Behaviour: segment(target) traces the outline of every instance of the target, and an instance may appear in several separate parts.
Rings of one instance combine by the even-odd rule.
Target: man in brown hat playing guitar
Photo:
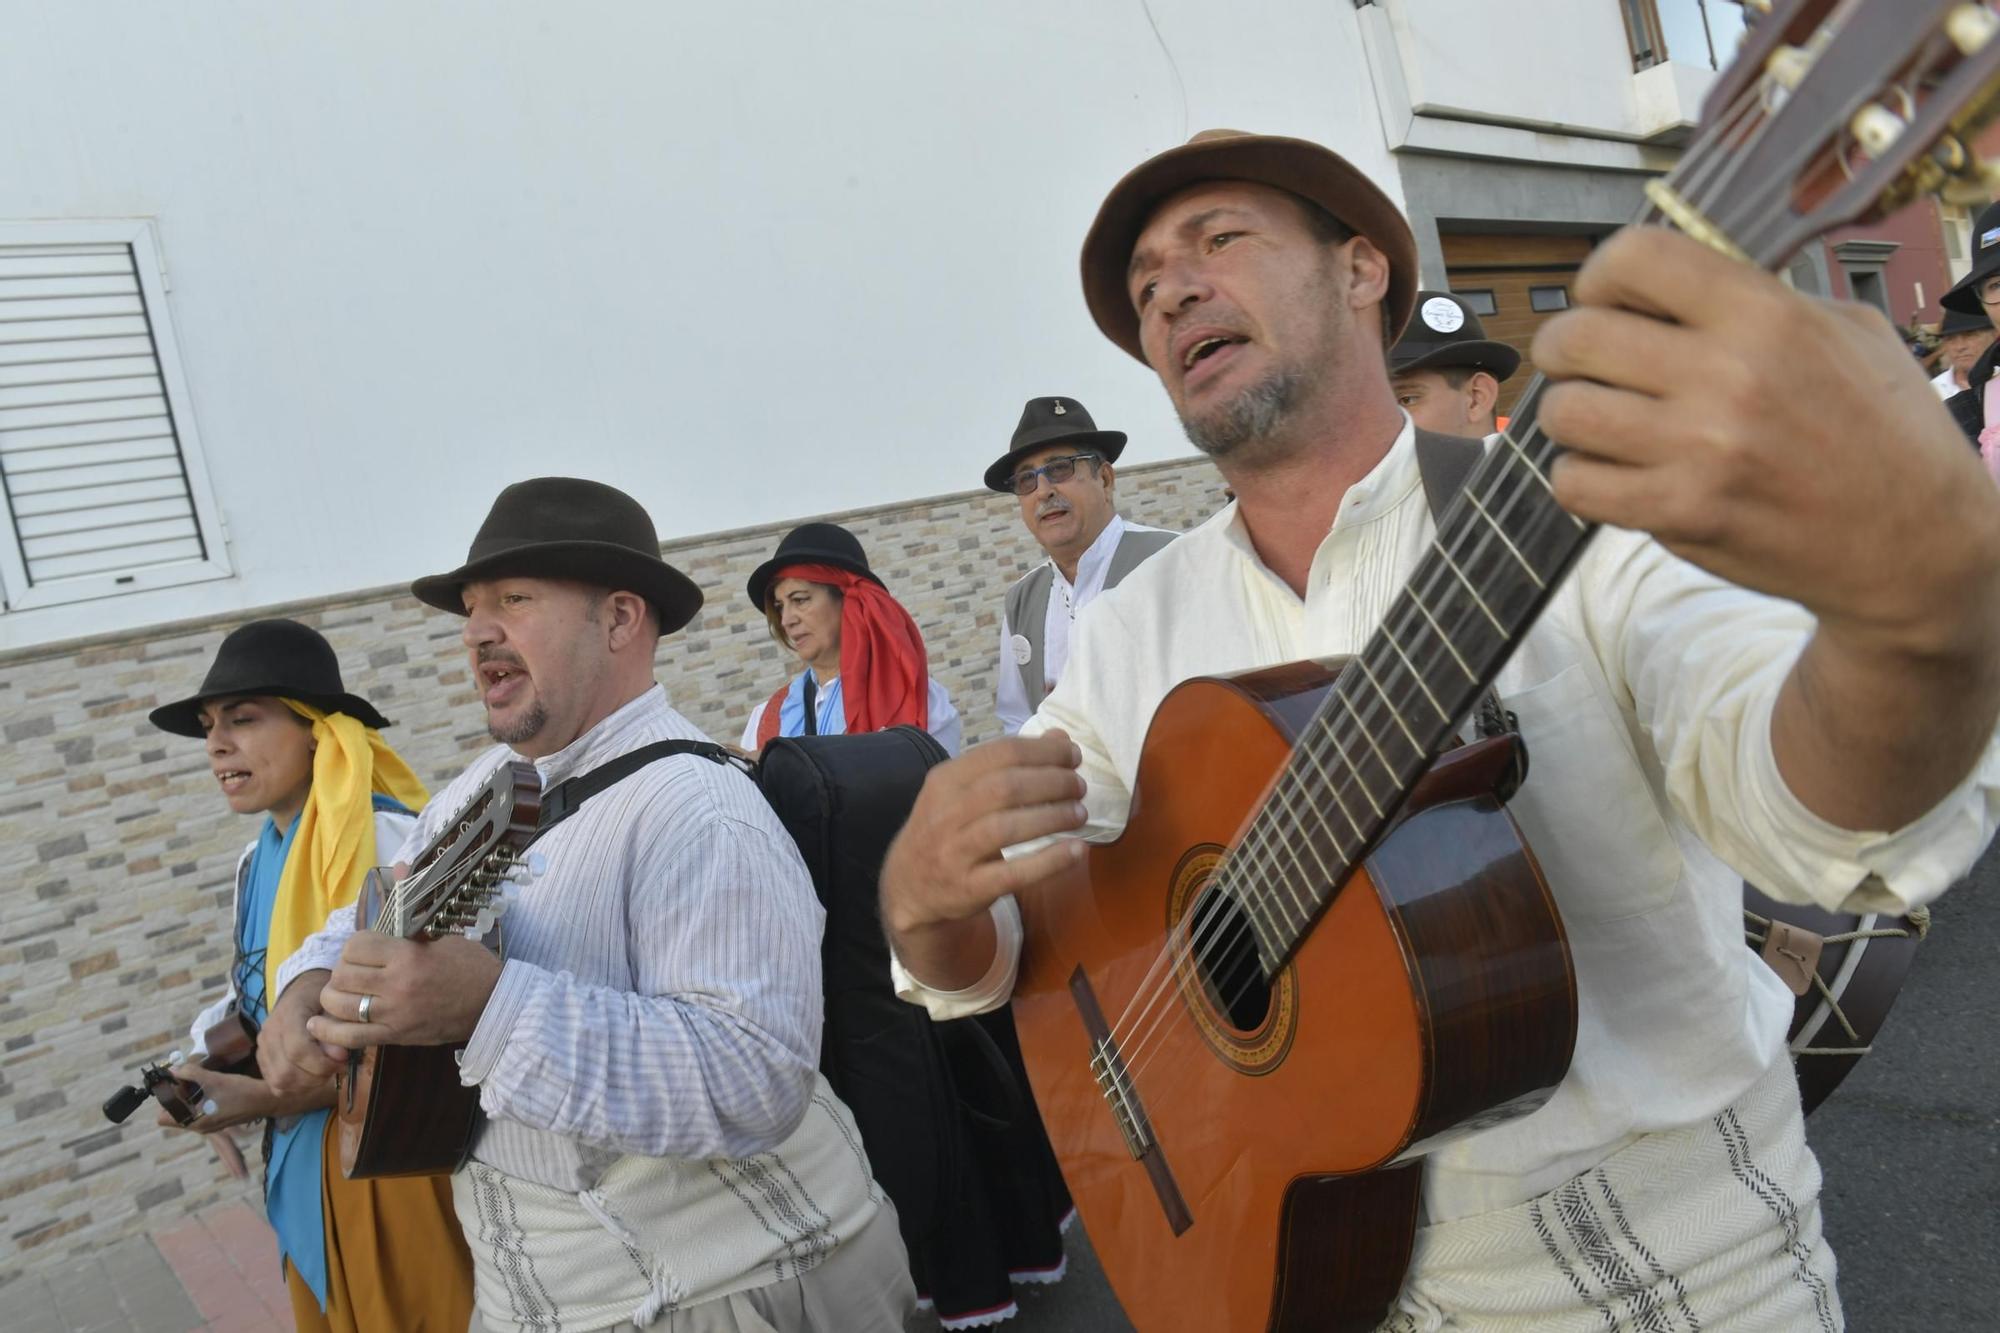
[[[1116,510],[1114,464],[1127,441],[1124,432],[1098,430],[1087,409],[1075,398],[1049,397],[1029,400],[1005,453],[987,468],[983,478],[988,489],[1017,497],[1023,523],[1049,559],[1009,587],[1001,627],[1001,652],[996,678],[996,712],[1006,734],[1017,732],[1059,677],[1067,660],[1074,625],[1081,610],[1173,539],[1172,532],[1125,521]]]
[[[1534,760],[1511,806],[1560,908],[1574,965],[1576,1036],[1568,1074],[1540,1109],[1453,1140],[1424,1159],[1423,1219],[1391,1329],[1838,1328],[1842,1318],[1783,1036],[1793,996],[1741,943],[1741,876],[1790,900],[1898,913],[1943,893],[1987,846],[2000,813],[2000,500],[1884,321],[1796,296],[1772,278],[1664,230],[1631,230],[1602,245],[1577,278],[1576,307],[1543,327],[1532,355],[1560,383],[1540,400],[1540,424],[1567,449],[1548,472],[1498,454],[1473,477],[1513,476],[1513,503],[1451,516],[1476,543],[1441,547],[1414,429],[1391,395],[1383,354],[1408,319],[1417,289],[1416,249],[1397,209],[1349,163],[1304,141],[1213,131],[1135,168],[1108,196],[1083,248],[1085,295],[1100,329],[1157,374],[1195,443],[1214,458],[1238,500],[1148,562],[1080,627],[1069,670],[1024,730],[936,769],[882,873],[882,905],[909,997],[948,1017],[1003,1003],[1014,988],[1023,927],[1079,887],[1092,848],[1161,803],[1133,800],[1149,720],[1178,681],[1337,653],[1382,665],[1410,644],[1416,681],[1478,678],[1453,652],[1510,653],[1494,681]],[[1365,1089],[1341,1086],[1318,1124],[1217,1125],[1154,1139],[1132,1108],[1170,1099],[1180,1062],[1124,1058],[1096,1065],[1094,1164],[1119,1160],[1118,1142],[1158,1146],[1122,1218],[1091,1214],[1092,1180],[1069,1176],[1101,1254],[1142,1226],[1161,1244],[1213,1245],[1235,1179],[1225,1173],[1188,1192],[1173,1233],[1143,1213],[1215,1135],[1313,1138]],[[1574,521],[1606,523],[1516,643],[1480,590],[1533,577],[1534,543]],[[1373,725],[1314,763],[1376,772],[1424,704],[1385,716],[1386,686],[1346,705]],[[1372,818],[1352,790],[1307,812],[1329,828]],[[1205,779],[1148,750],[1148,783]],[[1284,1273],[1309,1282],[1322,1259],[1308,1247]],[[1507,526],[1524,507],[1548,520],[1532,533]],[[1058,1141],[1063,1112],[1041,1106]]]
[[[653,675],[659,637],[685,626],[702,604],[698,587],[662,560],[652,521],[631,497],[594,481],[544,477],[504,489],[460,568],[415,582],[416,597],[463,620],[462,637],[496,745],[427,805],[400,860],[427,846],[503,763],[526,759],[538,770],[544,795],[649,746],[684,742],[591,794],[534,843],[547,868],[505,914],[506,960],[457,934],[423,943],[354,928],[348,908],[286,962],[258,1056],[273,1085],[321,1080],[345,1065],[346,1052],[376,1046],[457,1046],[461,1082],[477,1087],[486,1122],[452,1186],[474,1265],[478,1324],[489,1329],[594,1330],[648,1325],[671,1311],[676,1330],[898,1331],[915,1302],[893,1209],[873,1182],[850,1116],[819,1075],[821,910],[794,843],[751,782],[670,705]]]

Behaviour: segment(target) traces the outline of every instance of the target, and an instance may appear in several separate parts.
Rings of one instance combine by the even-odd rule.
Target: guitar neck
[[[1348,662],[1302,735],[1269,798],[1239,846],[1234,872],[1257,882],[1283,875],[1287,891],[1256,893],[1260,909],[1251,914],[1266,967],[1273,972],[1294,950],[1342,882],[1380,838],[1435,757],[1446,747],[1582,551],[1595,529],[1557,505],[1547,473],[1556,451],[1535,422],[1543,381],[1536,377],[1500,440],[1488,451],[1440,522],[1434,540],[1366,646]]]

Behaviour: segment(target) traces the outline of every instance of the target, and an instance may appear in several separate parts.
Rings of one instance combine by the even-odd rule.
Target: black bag
[[[947,756],[935,738],[907,725],[868,734],[773,739],[763,749],[757,779],[763,793],[798,845],[827,915],[822,947],[825,1016],[821,1071],[855,1116],[877,1180],[895,1202],[916,1286],[944,1319],[1000,1310],[1012,1305],[1010,1278],[1053,1280],[1063,1264],[1061,1231],[1072,1206],[1034,1105],[1009,1010],[943,1024],[893,995],[888,950],[879,916],[877,885],[886,849],[907,818],[928,770]]]

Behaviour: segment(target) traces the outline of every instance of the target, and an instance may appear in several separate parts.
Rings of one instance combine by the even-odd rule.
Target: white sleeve
[[[944,687],[933,678],[929,683],[927,702],[929,724],[927,729],[940,743],[950,756],[956,757],[962,750],[962,720]]]
[[[750,715],[740,741],[740,748],[748,751],[757,749],[757,737],[762,718],[768,705],[768,700],[757,703]]]
[[[1764,892],[1781,901],[1811,902],[1833,911],[1902,912],[1936,898],[1966,874],[2000,827],[2000,733],[1994,735],[1966,778],[1935,806],[1899,831],[1856,831],[1839,828],[1805,808],[1779,773],[1770,727],[1778,694],[1814,627],[1810,615],[1796,604],[1735,588],[1681,560],[1641,534],[1608,530],[1598,535],[1579,568],[1586,625],[1606,676],[1630,689],[1629,706],[1656,750],[1670,802],[1702,842]]]
[[[995,900],[990,909],[996,936],[996,956],[988,972],[972,985],[952,992],[933,989],[909,974],[891,948],[890,965],[892,987],[899,998],[925,1008],[935,1021],[945,1021],[997,1010],[1009,1001],[1016,981],[1023,936],[1019,907],[1011,895]]]
[[[1013,659],[1011,641],[1013,637],[1012,627],[1003,612],[1000,624],[1000,643],[996,683],[996,713],[1004,735],[1016,735],[1031,714],[1019,666]]]

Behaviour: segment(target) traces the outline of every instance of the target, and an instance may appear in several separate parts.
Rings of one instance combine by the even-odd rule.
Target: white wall
[[[669,537],[965,489],[1002,447],[1027,396],[1066,392],[1133,437],[1129,462],[1188,453],[1156,382],[1094,332],[1079,295],[1076,250],[1103,191],[1140,158],[1210,124],[1280,131],[1327,141],[1397,193],[1350,5],[1322,0],[1255,0],[1222,10],[1190,0],[1142,4],[1033,0],[975,6],[869,0],[807,5],[345,0],[339,5],[0,0],[0,219],[155,217],[178,336],[237,575],[227,581],[0,615],[0,649],[388,583],[454,566],[500,485],[546,472],[596,476],[635,493]]]
[[[1637,137],[1646,133],[1634,102],[1632,58],[1617,0],[1385,0],[1410,107],[1419,114],[1470,118],[1600,135]]]

